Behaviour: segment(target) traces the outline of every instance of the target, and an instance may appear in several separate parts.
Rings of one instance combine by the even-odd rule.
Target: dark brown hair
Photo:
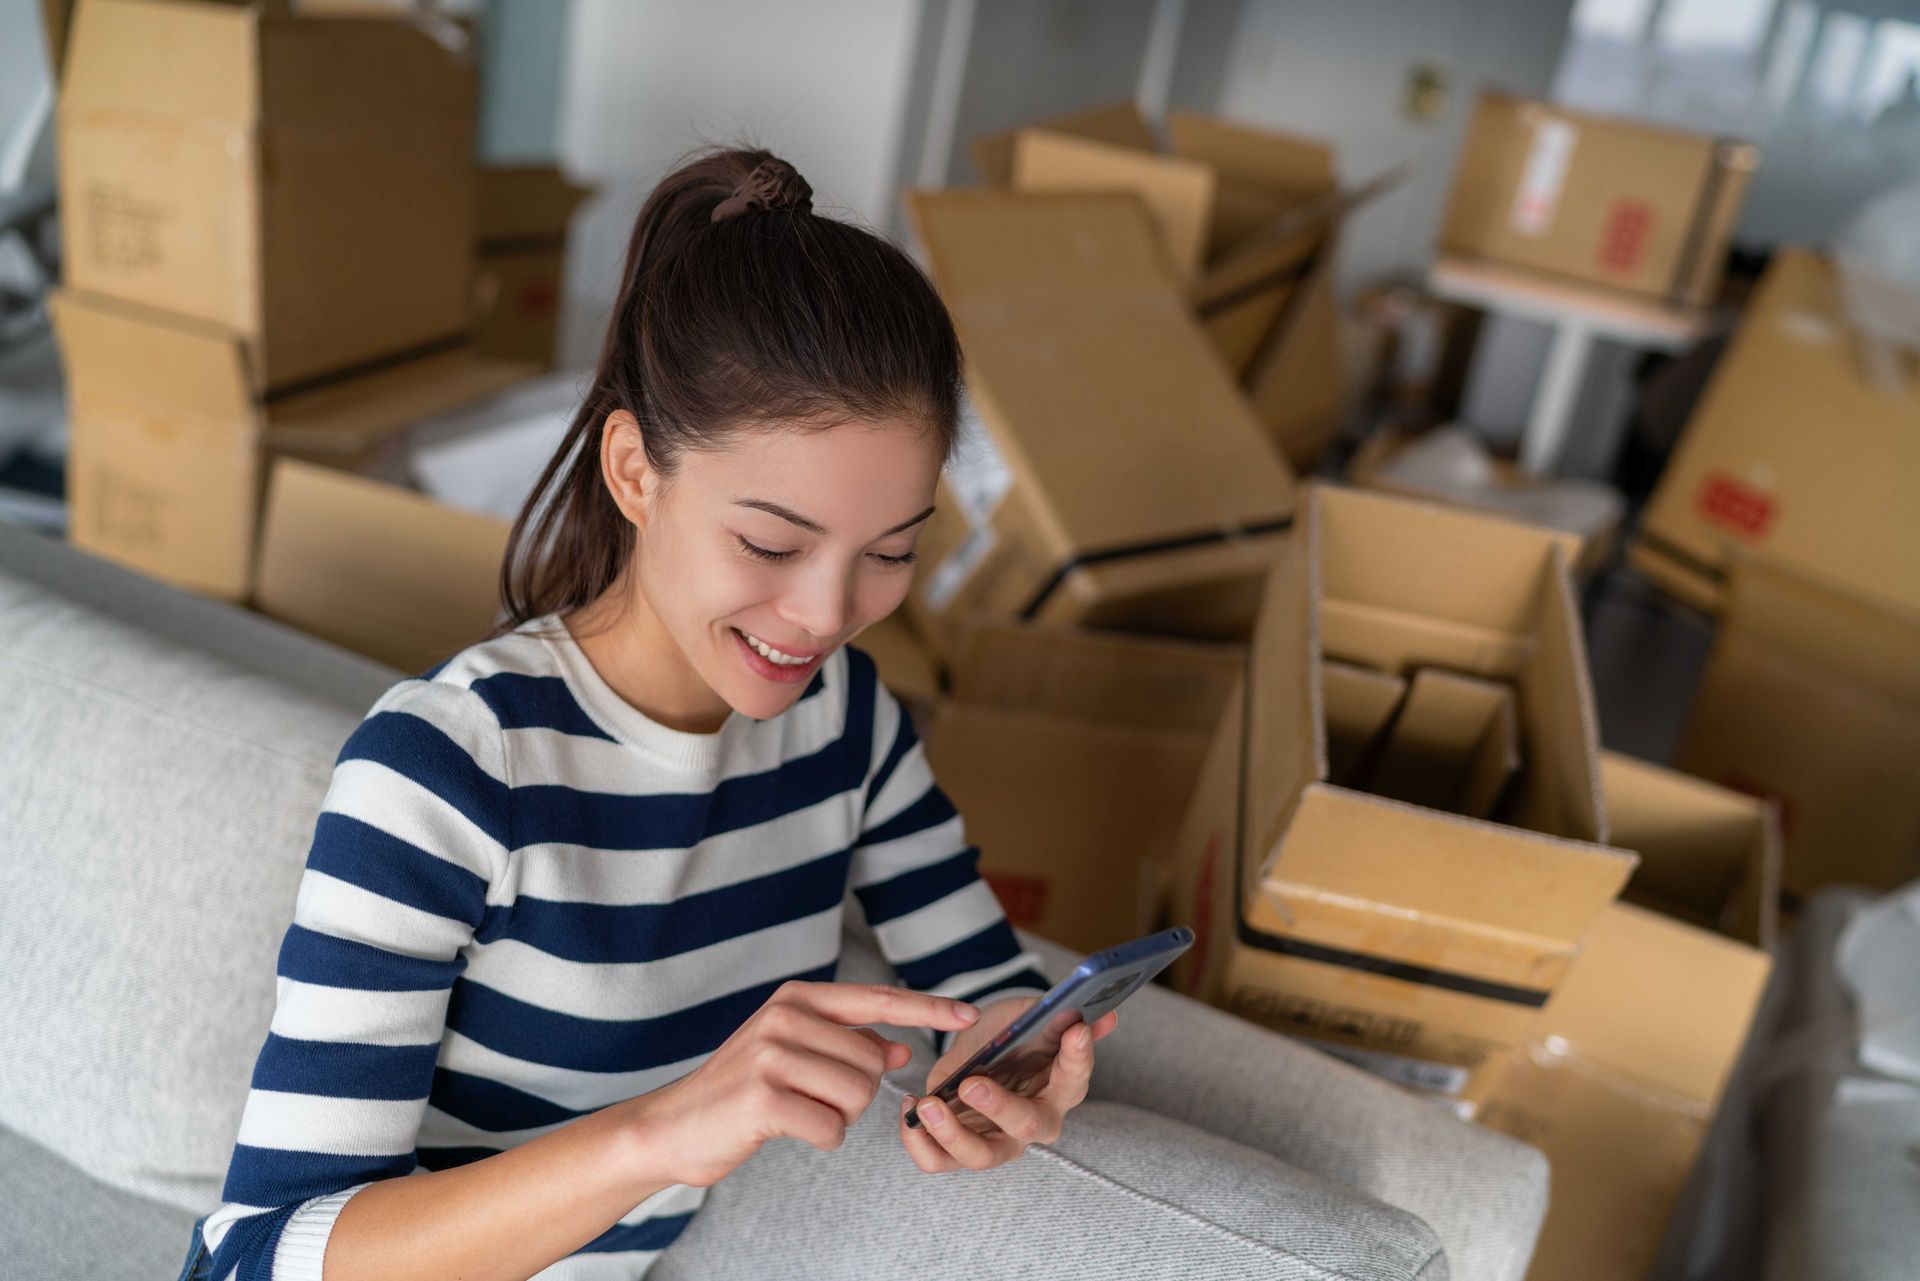
[[[653,189],[635,221],[617,300],[591,386],[511,529],[499,581],[504,613],[496,635],[548,614],[575,610],[599,598],[622,573],[632,553],[634,529],[610,496],[601,474],[600,441],[609,413],[626,409],[639,423],[649,465],[669,479],[683,450],[718,447],[739,430],[781,424],[823,428],[850,422],[908,419],[920,422],[950,454],[957,427],[961,365],[958,342],[949,316],[929,280],[901,250],[870,231],[796,207],[754,207],[714,220],[714,211],[777,158],[760,149],[711,149],[686,160]]]

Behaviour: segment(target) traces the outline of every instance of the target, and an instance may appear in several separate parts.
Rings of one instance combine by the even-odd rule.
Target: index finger
[[[960,1001],[881,984],[814,983],[792,982],[781,989],[791,1000],[830,1020],[850,1026],[878,1023],[902,1027],[922,1027],[937,1030],[960,1030],[970,1026],[979,1018],[978,1008]]]

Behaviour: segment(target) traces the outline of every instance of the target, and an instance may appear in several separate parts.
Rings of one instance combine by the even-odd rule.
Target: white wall
[[[627,238],[642,199],[680,154],[705,143],[751,140],[791,160],[814,188],[816,205],[884,228],[891,222],[925,5],[894,0],[808,0],[804,3],[767,3],[763,0],[574,0],[561,93],[560,159],[570,171],[601,186],[601,195],[575,219],[569,259],[569,310],[561,344],[568,363],[591,364],[616,290]]]
[[[1335,145],[1341,176],[1349,182],[1365,179],[1405,161],[1415,165],[1409,182],[1356,214],[1340,249],[1340,280],[1346,290],[1394,271],[1416,271],[1426,266],[1451,177],[1453,160],[1477,88],[1493,84],[1526,94],[1544,95],[1552,82],[1572,0],[1246,0],[1224,6],[1202,0],[1189,5],[1188,28],[1174,86],[1175,104],[1328,139]],[[1409,70],[1424,62],[1445,70],[1452,88],[1443,117],[1432,123],[1409,120],[1400,107]],[[1226,30],[1220,9],[1237,10]]]

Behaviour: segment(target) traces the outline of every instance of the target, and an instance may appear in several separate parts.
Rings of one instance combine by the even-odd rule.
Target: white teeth
[[[772,647],[760,639],[742,631],[738,633],[758,652],[770,661],[782,665],[798,666],[813,661],[809,658],[798,658],[790,656]]]

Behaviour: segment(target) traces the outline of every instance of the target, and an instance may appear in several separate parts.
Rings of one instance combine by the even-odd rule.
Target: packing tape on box
[[[1253,538],[1286,531],[1294,524],[1291,515],[1234,526],[1128,544],[1081,553],[1060,563],[1021,612],[1022,620],[1033,620],[1064,581],[1075,570],[1109,562],[1188,549],[1243,538]]]
[[[1436,967],[1415,964],[1376,953],[1339,948],[1257,930],[1240,917],[1237,932],[1241,943],[1266,951],[1468,995],[1533,1008],[1543,1007],[1551,994],[1551,990],[1499,982]]]

